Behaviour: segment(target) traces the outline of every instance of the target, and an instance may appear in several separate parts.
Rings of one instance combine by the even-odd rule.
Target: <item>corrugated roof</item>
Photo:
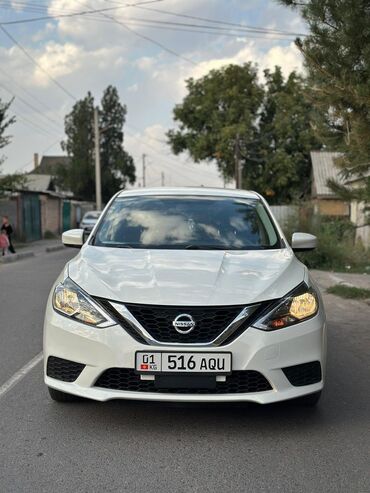
[[[38,192],[45,192],[51,190],[52,180],[51,175],[37,174],[30,174],[25,177],[26,179],[24,186],[27,190]]]
[[[337,152],[315,151],[310,152],[311,158],[313,174],[314,189],[317,197],[335,197],[335,194],[327,185],[328,180],[334,180],[342,184],[346,183],[342,178],[339,173],[340,170],[335,166],[334,160],[341,156],[341,154]]]

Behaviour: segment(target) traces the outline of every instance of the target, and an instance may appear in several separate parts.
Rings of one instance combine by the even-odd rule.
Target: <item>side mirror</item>
[[[84,230],[82,229],[73,229],[67,231],[62,234],[62,242],[65,246],[75,248],[81,248],[84,242]]]
[[[307,233],[295,232],[297,233],[293,233],[292,237],[291,246],[294,252],[309,251],[315,249],[317,245],[317,237],[313,235]]]

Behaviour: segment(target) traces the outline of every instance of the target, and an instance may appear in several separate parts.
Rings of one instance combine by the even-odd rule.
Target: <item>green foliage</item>
[[[5,134],[9,126],[15,123],[15,116],[8,117],[7,113],[13,101],[13,100],[6,103],[3,103],[0,98],[0,149],[4,147],[9,144],[11,140],[11,136]],[[4,158],[0,158],[0,165],[3,159]]]
[[[257,78],[257,68],[250,63],[241,66],[230,65],[217,70],[213,70],[199,80],[187,79],[187,89],[188,93],[182,104],[178,104],[174,109],[174,120],[179,123],[179,129],[168,131],[168,138],[174,153],[178,154],[187,150],[195,161],[206,160],[210,161],[215,160],[221,172],[227,179],[234,175],[234,157],[238,135],[244,163],[245,175],[256,165],[255,144],[257,130],[256,125],[260,108],[263,100],[263,89]]]
[[[355,226],[346,218],[338,218],[312,215],[311,211],[307,209],[306,214],[301,214],[297,224],[289,223],[285,229],[286,236],[289,240],[293,232],[298,231],[307,232],[315,235],[318,239],[318,247],[311,252],[303,253],[297,253],[297,257],[311,269],[318,269],[340,271],[348,271],[363,272],[366,268],[370,266],[370,253],[359,244],[355,244]]]
[[[236,147],[238,147],[243,169],[243,188],[252,188],[268,196],[271,203],[287,203],[308,194],[310,190],[310,168],[309,151],[321,147],[310,124],[311,106],[305,99],[306,85],[305,79],[294,72],[285,81],[278,66],[273,72],[265,70],[265,86],[258,82],[257,67],[249,63],[242,66],[230,65],[211,72],[199,80],[189,79],[187,83],[188,93],[181,104],[177,105],[174,110],[174,120],[179,124],[178,129],[168,131],[168,139],[174,153],[178,154],[186,150],[195,161],[206,160],[216,160],[219,169],[227,179],[234,177]]]
[[[23,188],[26,183],[27,180],[25,174],[16,173],[15,174],[11,174],[5,175],[0,179],[0,197],[5,192],[9,192],[17,190]]]
[[[327,288],[327,292],[344,298],[351,299],[370,299],[370,290],[363,288],[359,288],[342,284],[338,284]]]
[[[62,142],[62,147],[71,158],[70,166],[60,166],[57,171],[57,184],[64,189],[71,190],[77,198],[90,201],[95,201],[95,171],[94,148],[94,99],[90,91],[85,98],[76,102],[71,111],[65,118],[65,132],[67,137],[66,141]],[[117,89],[109,85],[103,93],[99,114],[101,161],[102,194],[104,203],[108,201],[112,195],[125,186],[127,182],[133,183],[135,179],[135,166],[132,158],[123,148],[124,135],[123,130],[127,110],[125,106],[121,104]]]
[[[9,117],[7,113],[13,101],[13,100],[5,103],[0,100],[0,150],[11,142],[11,136],[5,134],[9,126],[15,123],[15,116]],[[7,175],[0,180],[0,195],[5,191],[9,190],[9,185],[11,190],[13,186],[17,181],[18,175]],[[4,157],[0,155],[0,165],[4,162]]]
[[[127,182],[133,184],[135,181],[135,167],[133,159],[123,148],[123,127],[125,122],[127,110],[125,106],[120,103],[118,92],[115,87],[109,86],[104,92],[101,104],[100,126],[103,130],[101,133],[101,148],[102,188],[103,202],[107,202],[116,191],[125,187]]]
[[[94,139],[93,119],[94,117],[94,99],[89,91],[87,96],[83,99],[76,102],[73,107],[71,112],[65,117],[65,132],[67,137],[66,141],[62,142],[62,148],[71,158],[70,165],[65,167],[59,167],[57,171],[57,182],[62,188],[72,191],[75,197],[85,200],[94,200],[95,196]]]
[[[309,195],[311,186],[310,178],[311,174],[310,151],[320,148],[320,143],[316,137],[310,124],[312,108],[305,97],[307,87],[305,79],[293,71],[285,82],[280,68],[276,66],[274,71],[265,70],[266,91],[259,124],[259,147],[261,167],[260,174],[257,178],[255,188],[263,194],[269,196],[270,203],[288,203]]]
[[[342,170],[344,178],[366,177],[370,171],[370,12],[368,0],[309,0],[302,2],[291,0],[280,0],[280,2],[300,11],[310,30],[310,34],[303,41],[298,39],[296,43],[304,56],[309,73],[312,89],[310,97],[317,111],[317,130],[325,140],[329,148],[343,152],[343,158],[337,161]],[[351,189],[351,197],[370,203],[370,186],[368,178],[363,186]],[[349,193],[343,189],[335,192]]]

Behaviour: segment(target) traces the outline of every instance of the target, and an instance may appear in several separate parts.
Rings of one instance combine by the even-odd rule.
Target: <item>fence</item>
[[[274,216],[280,225],[283,229],[290,221],[298,220],[299,214],[299,206],[291,205],[276,205],[274,206],[270,206],[272,212]]]

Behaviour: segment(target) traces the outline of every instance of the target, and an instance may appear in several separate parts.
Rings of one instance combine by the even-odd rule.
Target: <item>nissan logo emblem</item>
[[[173,321],[172,324],[177,332],[181,334],[187,334],[191,332],[194,328],[196,324],[191,315],[184,313],[186,314],[181,314],[176,317]]]

